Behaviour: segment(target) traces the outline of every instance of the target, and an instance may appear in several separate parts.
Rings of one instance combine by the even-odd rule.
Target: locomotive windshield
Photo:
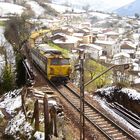
[[[65,59],[53,58],[55,59],[51,59],[51,65],[69,65],[70,63],[69,64],[69,59]]]

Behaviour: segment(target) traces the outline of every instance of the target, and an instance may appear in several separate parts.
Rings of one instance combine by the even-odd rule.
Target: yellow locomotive
[[[56,49],[51,48],[48,44],[40,44],[36,47],[31,47],[30,50],[31,57],[33,61],[41,70],[46,75],[47,79],[52,80],[57,80],[59,79],[64,81],[69,79],[70,77],[71,70],[71,66],[69,60],[69,58],[64,57],[62,54],[62,52]]]

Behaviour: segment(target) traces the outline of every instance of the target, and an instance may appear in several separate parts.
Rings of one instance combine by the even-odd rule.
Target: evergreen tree
[[[7,91],[5,92],[12,90],[14,86],[14,75],[11,68],[11,65],[7,65],[9,64],[5,65],[2,73],[2,85],[3,91]]]

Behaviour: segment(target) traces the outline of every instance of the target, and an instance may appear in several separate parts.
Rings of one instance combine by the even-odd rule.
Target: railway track
[[[134,137],[119,126],[114,122],[111,120],[106,116],[85,100],[85,113],[84,115],[86,119],[90,124],[94,126],[109,139],[112,140],[136,140],[136,138]],[[61,84],[60,85],[56,85],[53,83],[49,81],[50,84],[64,97],[67,102],[71,104],[71,106],[79,112],[80,112],[80,99],[79,90],[77,88],[73,87],[73,84],[69,83],[65,85]]]
[[[86,100],[85,99],[84,108],[85,106],[85,111],[84,115],[86,119],[90,124],[94,126],[109,139],[112,140],[136,140],[136,138],[122,128],[109,118],[97,109]],[[51,83],[56,90],[60,93],[71,106],[79,112],[80,112],[80,99],[79,90],[73,87],[71,83],[69,83],[65,85],[57,85],[53,83]]]
[[[126,109],[122,106],[119,104],[115,102],[113,103],[108,103],[108,104],[115,112],[121,116],[135,127],[139,129],[140,129],[140,117],[139,117]]]

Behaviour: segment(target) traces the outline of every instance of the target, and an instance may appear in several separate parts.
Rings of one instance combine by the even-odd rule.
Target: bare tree
[[[87,12],[85,13],[88,13],[90,8],[90,6],[91,5],[87,4],[81,8]]]

